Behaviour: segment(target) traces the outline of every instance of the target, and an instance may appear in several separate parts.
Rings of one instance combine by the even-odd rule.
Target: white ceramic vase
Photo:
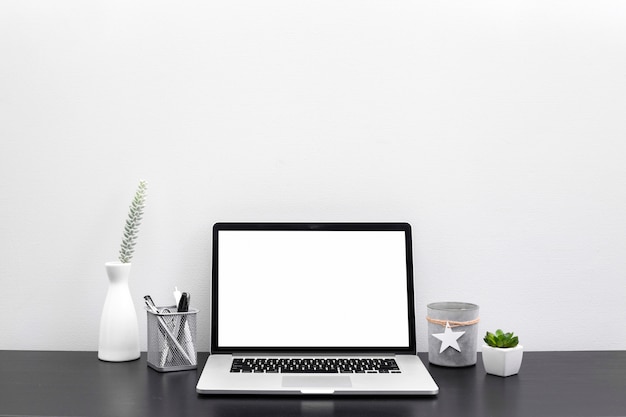
[[[129,290],[128,281],[131,267],[131,263],[109,262],[105,264],[109,285],[101,317],[99,339],[98,358],[103,361],[120,362],[135,360],[140,357],[138,323],[135,307]]]
[[[505,377],[517,374],[519,371],[521,366],[523,355],[523,346],[518,344],[516,347],[510,348],[496,348],[484,344],[482,347],[482,357],[484,366],[487,373],[490,374]]]

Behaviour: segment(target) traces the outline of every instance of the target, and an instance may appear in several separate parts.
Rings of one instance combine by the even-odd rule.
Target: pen
[[[182,315],[179,329],[178,334],[179,341],[185,345],[186,351],[190,358],[196,359],[196,354],[192,339],[188,321],[187,320],[186,315]],[[189,311],[190,299],[190,294],[186,292],[183,292],[180,299],[178,307],[178,313],[186,313]]]
[[[183,292],[182,294],[177,308],[178,312],[188,312],[190,297],[190,296],[187,292]]]

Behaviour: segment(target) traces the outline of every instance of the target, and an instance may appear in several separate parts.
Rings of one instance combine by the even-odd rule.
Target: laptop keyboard
[[[302,358],[294,359],[272,358],[235,358],[232,362],[230,373],[305,373],[309,374],[350,373],[402,373],[394,359],[388,359],[370,358],[366,359],[336,358],[331,359],[323,358]]]

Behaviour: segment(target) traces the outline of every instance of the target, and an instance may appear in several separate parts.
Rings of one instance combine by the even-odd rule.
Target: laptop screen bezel
[[[376,353],[416,354],[416,340],[413,265],[411,227],[409,223],[396,222],[364,223],[283,223],[218,222],[214,224],[213,229],[211,302],[211,353],[242,353],[246,352],[307,354],[314,353],[331,354],[352,353],[356,352],[378,354]],[[250,346],[241,347],[237,346],[222,346],[218,345],[219,337],[219,299],[219,231],[236,230],[248,231],[263,230],[274,231],[279,230],[314,231],[318,230],[325,231],[404,231],[405,240],[407,281],[407,315],[409,342],[408,346],[359,347],[344,347],[322,346],[308,347],[296,346],[292,347]]]

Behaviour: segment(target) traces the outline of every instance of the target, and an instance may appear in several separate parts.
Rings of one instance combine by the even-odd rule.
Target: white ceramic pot
[[[118,362],[134,360],[140,358],[138,324],[137,315],[128,285],[128,281],[131,267],[131,263],[109,262],[105,264],[109,285],[101,317],[99,340],[98,358],[103,361]]]
[[[482,358],[485,369],[487,373],[503,377],[514,375],[518,373],[521,366],[523,355],[523,346],[519,344],[513,348],[496,348],[483,344],[482,349]]]

